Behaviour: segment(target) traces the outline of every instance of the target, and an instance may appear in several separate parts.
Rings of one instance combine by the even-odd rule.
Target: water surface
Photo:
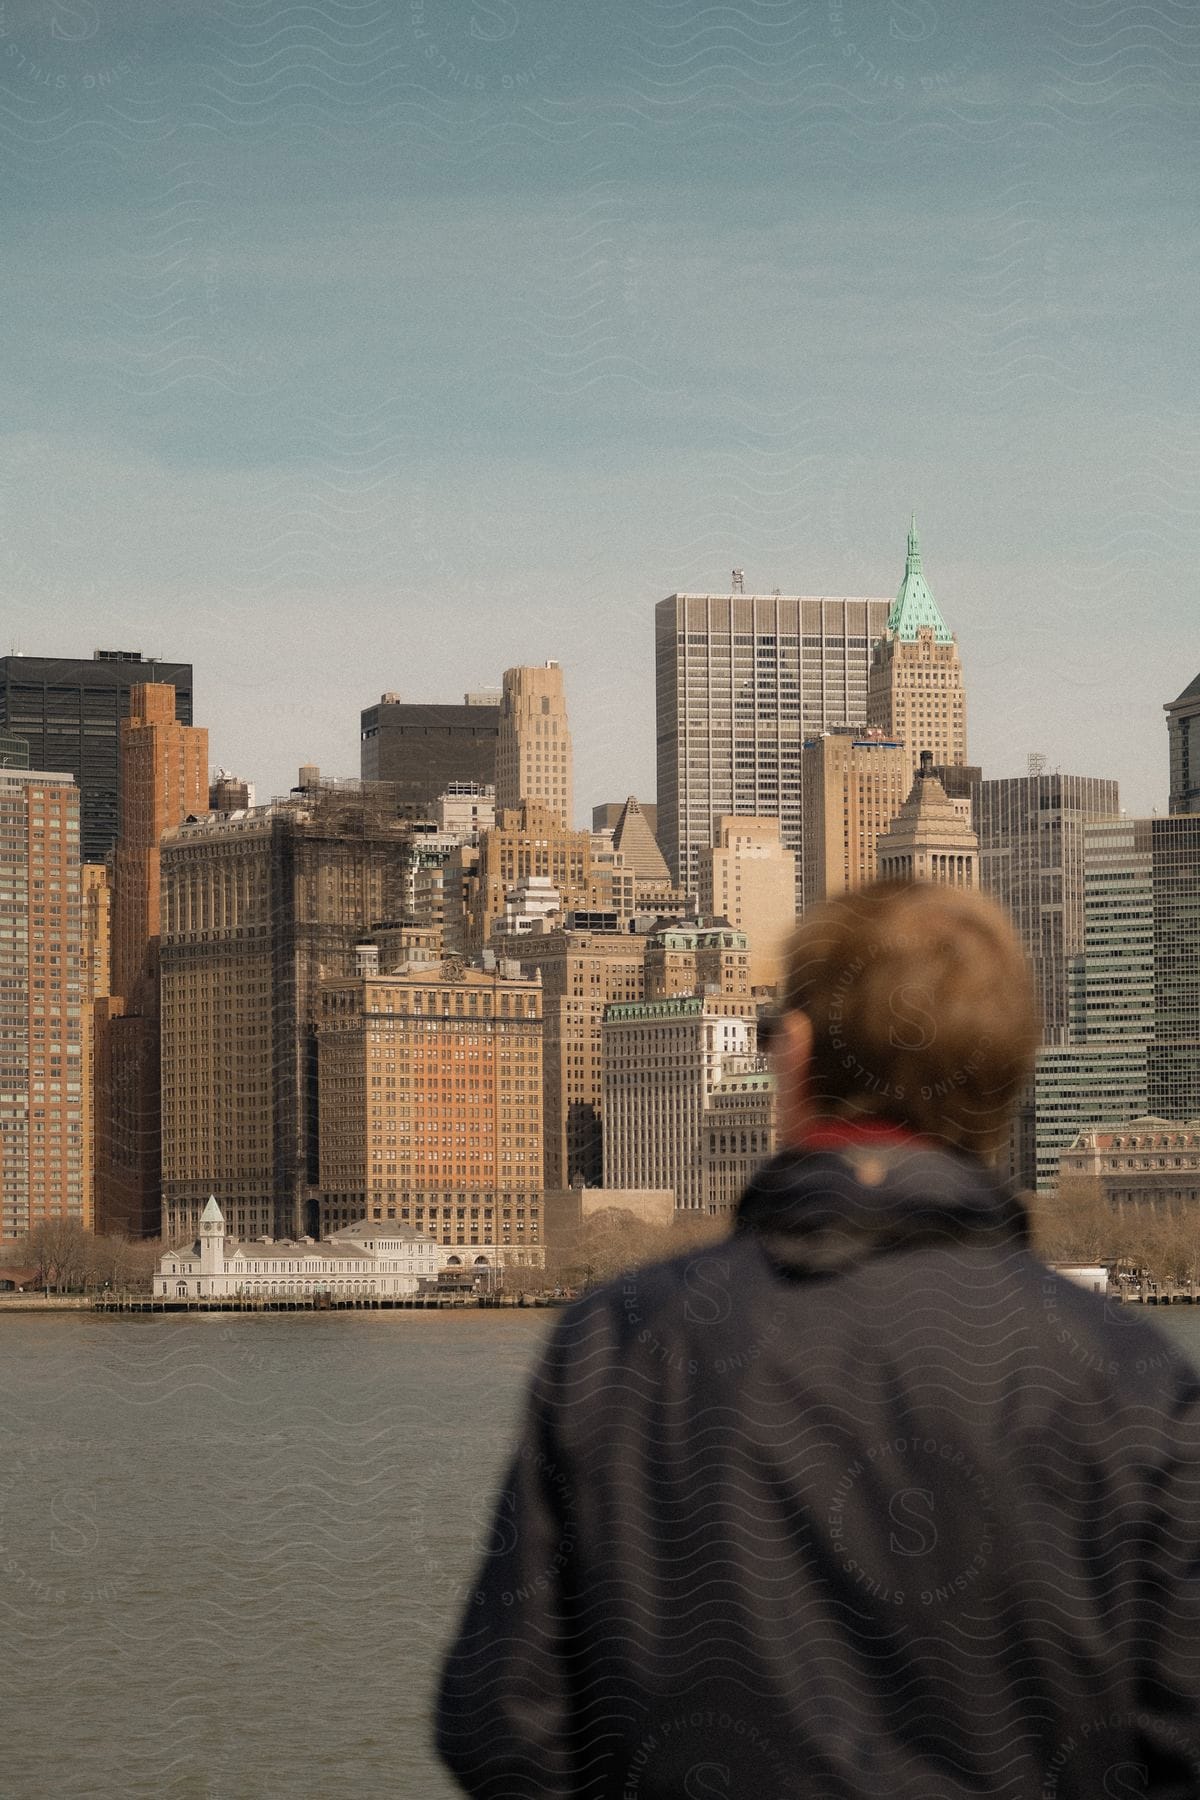
[[[9,1800],[174,1796],[179,1800],[274,1800],[274,1796],[439,1800],[458,1791],[436,1765],[428,1747],[431,1690],[441,1650],[453,1629],[534,1356],[553,1312],[106,1318],[83,1315],[0,1315],[0,1717],[0,1792]],[[1200,1363],[1200,1309],[1174,1308],[1148,1314]]]

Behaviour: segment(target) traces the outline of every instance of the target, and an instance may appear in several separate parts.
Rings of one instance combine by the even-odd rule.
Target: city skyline
[[[285,10],[270,36],[256,7],[191,15],[156,0],[114,0],[103,8],[8,7],[0,80],[12,129],[1,297],[15,344],[0,438],[0,577],[7,649],[87,657],[98,642],[191,657],[215,753],[272,793],[302,761],[353,773],[357,714],[387,690],[434,702],[495,681],[506,666],[561,660],[573,706],[579,800],[652,793],[652,608],[672,591],[722,591],[734,566],[758,592],[895,594],[909,512],[917,510],[932,588],[959,637],[971,703],[971,756],[993,776],[1019,775],[1031,750],[1061,770],[1119,777],[1131,812],[1165,809],[1160,706],[1195,674],[1190,614],[1200,533],[1190,501],[1200,445],[1185,389],[1195,254],[1179,181],[1193,147],[1197,21],[1134,15],[1111,40],[1104,15],[1019,4],[779,6],[567,8],[558,0],[465,0],[461,8]]]

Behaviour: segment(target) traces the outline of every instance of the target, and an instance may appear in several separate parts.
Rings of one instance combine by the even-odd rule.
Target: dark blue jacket
[[[437,1727],[438,1750],[469,1793],[494,1800],[813,1796],[813,1800],[1101,1799],[1104,1795],[1200,1796],[1200,1386],[1192,1370],[1134,1307],[1110,1304],[1049,1273],[1028,1251],[1023,1210],[980,1163],[912,1146],[782,1154],[750,1185],[732,1239],[630,1274],[566,1310],[534,1376],[523,1432],[495,1512],[491,1544],[443,1672]]]

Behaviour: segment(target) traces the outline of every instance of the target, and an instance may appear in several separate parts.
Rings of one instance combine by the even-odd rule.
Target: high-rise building
[[[189,816],[208,812],[208,730],[180,723],[175,716],[176,690],[164,683],[138,683],[130,690],[129,715],[120,725],[121,816],[114,862],[111,944],[111,997],[121,1003],[96,1014],[104,1038],[98,1066],[104,1082],[95,1095],[101,1118],[97,1141],[97,1220],[104,1231],[155,1237],[162,1226],[159,1030],[160,847],[164,834]]]
[[[702,1148],[706,1114],[711,1094],[725,1074],[731,1058],[744,1058],[755,1051],[754,1022],[718,1011],[701,995],[688,995],[667,999],[615,1004],[606,1008],[603,1023],[604,1186],[610,1188],[673,1189],[677,1210],[706,1210],[707,1202]]]
[[[931,752],[922,751],[920,765],[907,801],[877,842],[878,874],[883,879],[932,881],[968,889],[979,886],[979,840],[963,811],[952,802],[933,770]]]
[[[97,1167],[96,1108],[97,1084],[96,1053],[96,1004],[111,992],[111,874],[107,865],[83,864],[81,868],[81,1045],[83,1120],[83,1159],[86,1219],[94,1220]]]
[[[781,845],[779,819],[725,814],[715,821],[716,843],[701,851],[699,875],[699,903],[701,916],[714,922],[722,920],[748,937],[751,988],[771,988],[781,982],[785,949],[795,924],[796,856]]]
[[[11,1244],[42,1221],[71,1219],[90,1227],[85,1175],[81,1000],[83,946],[80,901],[79,790],[69,775],[31,770],[0,770],[0,978],[0,1241]]]
[[[1083,934],[1080,948],[1066,960],[1067,1026],[1063,1040],[1039,1048],[1032,1080],[1019,1105],[1022,1129],[1012,1137],[1009,1170],[1023,1186],[1049,1192],[1057,1183],[1061,1157],[1078,1132],[1114,1121],[1131,1119],[1146,1110],[1148,1041],[1153,1028],[1154,989],[1151,821],[1118,817],[1086,821],[1082,827]]]
[[[703,996],[710,1011],[728,1016],[753,1017],[759,1010],[752,992],[750,943],[746,934],[722,923],[701,924],[678,921],[664,925],[648,936],[645,967],[646,999],[659,1000],[688,994]]]
[[[159,937],[161,844],[163,835],[190,815],[208,812],[208,731],[177,720],[175,691],[170,685],[145,683],[131,687],[128,715],[120,726],[121,819],[114,859],[111,992],[125,997],[127,1008],[142,1004],[141,986],[148,985],[150,1005],[157,1000],[157,960],[148,966],[147,957]]]
[[[462,704],[401,702],[397,693],[384,692],[379,703],[361,712],[361,775],[364,782],[392,782],[399,807],[410,817],[435,817],[438,797],[454,783],[472,783],[487,786],[495,784],[500,702],[499,692],[467,693]]]
[[[30,762],[28,741],[5,731],[0,731],[0,769],[28,769]]]
[[[146,682],[170,684],[176,691],[176,719],[188,726],[192,720],[192,665],[143,658],[140,652],[96,651],[91,661],[11,655],[0,659],[0,727],[27,741],[32,766],[72,773],[80,789],[82,860],[101,863],[116,844],[119,814],[119,726],[128,713],[131,688]]]
[[[1009,912],[1033,969],[1041,1008],[1043,1042],[1048,1045],[1067,1043],[1070,1023],[1069,974],[1071,959],[1084,948],[1085,827],[1094,820],[1119,817],[1118,784],[1113,780],[1055,773],[986,780],[979,785],[977,824],[980,847],[980,885]]]
[[[1122,1041],[1146,1045],[1154,1035],[1155,983],[1154,940],[1153,819],[1122,817],[1089,821],[1083,827],[1084,871],[1083,947],[1068,963],[1069,1029],[1072,1041],[1081,1045]]]
[[[540,802],[569,830],[573,824],[573,756],[561,667],[555,660],[540,666],[520,666],[504,671],[496,765],[496,813],[527,802]]]
[[[876,878],[877,841],[900,811],[911,787],[912,775],[906,745],[865,727],[839,726],[803,742],[801,772],[803,816],[802,891],[806,906],[862,886]]]
[[[966,714],[961,664],[957,645],[925,581],[915,517],[910,528],[904,576],[881,638],[874,646],[868,683],[866,721],[889,737],[906,743],[914,772],[922,751],[931,751],[933,764],[960,765],[966,763]]]
[[[602,1023],[605,1005],[644,998],[647,936],[617,929],[615,919],[608,930],[565,928],[525,940],[519,952],[526,974],[539,973],[542,981],[544,1096],[544,1163],[546,1187],[555,1190],[599,1186],[603,1179]]]
[[[676,882],[696,893],[702,849],[713,846],[717,819],[728,814],[779,818],[784,849],[802,852],[801,751],[803,740],[838,725],[865,721],[870,645],[885,630],[890,604],[887,600],[739,594],[675,594],[657,604],[655,615],[658,839]]]
[[[1200,674],[1173,701],[1165,704],[1169,738],[1169,813],[1174,814],[1200,814]]]
[[[471,969],[451,960],[437,969],[419,968],[321,982],[319,998],[320,1194],[322,1236],[359,1218],[396,1220],[432,1237],[444,1247],[447,1265],[541,1264],[542,1130],[542,1024],[540,981]]]
[[[1200,813],[1179,813],[1151,821],[1154,938],[1154,1038],[1149,1050],[1149,1113],[1167,1121],[1189,1121],[1200,1117]]]
[[[752,1175],[774,1152],[776,1147],[776,1084],[765,1055],[758,1054],[727,1058],[720,1080],[711,1088],[703,1120],[701,1151],[705,1211],[715,1215],[733,1214]]]
[[[474,958],[489,944],[495,922],[503,918],[508,895],[524,878],[543,877],[558,894],[562,910],[611,910],[611,878],[606,884],[593,864],[591,832],[567,827],[558,812],[542,800],[523,800],[518,806],[498,809],[495,824],[479,833],[478,850],[464,847],[449,857],[445,879],[452,885],[461,884],[466,900],[464,949]],[[452,929],[451,894],[445,899],[447,932]]]
[[[167,835],[162,848],[161,1031],[164,1238],[194,1237],[204,1204],[212,1193],[236,1236],[313,1234],[318,1222],[317,1028],[319,979],[353,976],[358,965],[357,945],[375,923],[403,918],[412,842],[411,829],[396,817],[392,790],[352,781],[314,784],[266,807],[182,825]]]

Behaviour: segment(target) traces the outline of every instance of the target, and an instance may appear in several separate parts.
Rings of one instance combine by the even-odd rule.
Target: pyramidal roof
[[[201,1223],[211,1223],[215,1222],[224,1223],[223,1215],[214,1196],[210,1196],[201,1216]]]
[[[889,634],[906,641],[915,641],[922,627],[932,627],[936,642],[953,643],[953,636],[946,624],[924,578],[918,533],[914,513],[908,535],[905,573],[898,593],[888,617],[887,627]]]
[[[613,833],[613,848],[624,855],[627,863],[640,880],[670,882],[670,874],[661,850],[635,797],[629,795]]]
[[[916,776],[907,801],[878,841],[881,850],[884,846],[891,851],[926,844],[965,850],[978,848],[978,838],[971,826],[950,800],[940,779],[923,769]]]
[[[1174,708],[1182,705],[1187,702],[1200,698],[1200,674],[1197,675],[1174,701],[1166,703],[1164,709],[1169,712]]]

